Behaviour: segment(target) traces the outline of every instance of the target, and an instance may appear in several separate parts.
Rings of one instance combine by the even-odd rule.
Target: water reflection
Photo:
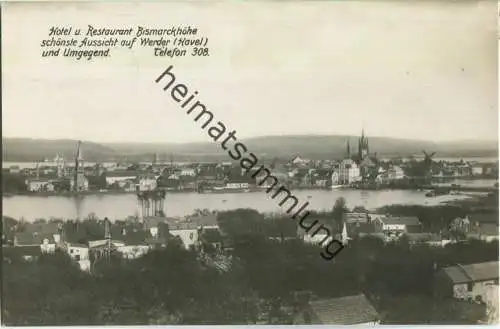
[[[137,200],[134,194],[121,194],[119,195],[95,195],[75,197],[61,197],[57,196],[43,197],[12,196],[3,198],[3,214],[16,218],[24,217],[27,221],[39,218],[85,218],[90,212],[101,218],[120,219],[138,214]],[[434,204],[459,198],[464,198],[464,196],[447,195],[431,198],[426,198],[424,192],[401,190],[373,191],[347,190],[319,191],[293,191],[300,203],[309,202],[308,209],[319,210],[331,210],[337,197],[344,197],[348,207],[362,206],[368,209],[372,209],[391,204]],[[167,195],[163,211],[168,216],[184,216],[192,213],[196,209],[225,210],[240,208],[253,208],[263,212],[283,212],[283,208],[279,206],[279,200],[273,200],[264,191],[254,193],[214,194],[180,193]]]

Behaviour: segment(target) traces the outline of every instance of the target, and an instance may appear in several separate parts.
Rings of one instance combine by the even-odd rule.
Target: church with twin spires
[[[348,185],[368,179],[377,171],[377,159],[369,154],[369,142],[367,137],[366,137],[363,129],[360,137],[358,140],[358,148],[356,153],[351,153],[350,142],[347,140],[346,147],[346,153],[344,158],[334,169],[332,176],[332,185],[333,187],[337,186]]]

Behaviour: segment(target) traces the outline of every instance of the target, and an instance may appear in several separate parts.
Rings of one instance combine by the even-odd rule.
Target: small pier
[[[143,218],[151,216],[164,216],[164,203],[166,195],[165,190],[161,189],[154,189],[156,190],[141,191],[137,193],[137,198],[138,202],[141,212]]]

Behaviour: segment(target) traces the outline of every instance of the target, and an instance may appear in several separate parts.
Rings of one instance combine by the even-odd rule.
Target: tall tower
[[[361,161],[369,155],[368,139],[365,137],[364,130],[364,129],[362,129],[362,133],[358,143],[358,155],[360,159]]]
[[[346,145],[346,158],[350,158],[351,155],[350,150],[350,144],[349,140],[347,140]]]
[[[73,190],[75,191],[79,191],[82,187],[82,186],[84,179],[84,165],[83,154],[81,148],[81,141],[78,141],[77,149],[75,159],[74,179]]]
[[[105,230],[105,238],[106,242],[105,249],[105,254],[106,260],[109,264],[111,253],[111,233],[110,222],[108,218],[106,217],[104,218]]]
[[[65,162],[63,156],[59,154],[57,154],[56,159],[57,172],[58,178],[62,178],[64,176],[64,172]]]
[[[81,147],[81,142],[79,142],[78,153],[77,161],[78,163],[78,171],[76,171],[80,174],[83,174],[84,172],[84,166],[83,151]]]

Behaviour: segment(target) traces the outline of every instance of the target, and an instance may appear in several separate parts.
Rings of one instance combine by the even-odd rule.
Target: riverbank
[[[437,185],[415,186],[402,185],[392,186],[369,185],[347,186],[340,186],[333,189],[322,187],[307,187],[301,186],[289,187],[288,190],[293,191],[327,191],[350,190],[373,191],[398,191],[396,190],[423,191],[446,190],[448,193],[452,191],[459,192],[476,192],[489,193],[498,191],[498,186],[471,186],[466,186],[455,184],[448,186]],[[47,197],[52,196],[66,197],[87,196],[112,195],[135,194],[138,191],[110,190],[93,190],[76,192],[70,191],[60,192],[31,192],[27,191],[13,192],[7,192],[2,194],[3,197],[22,196]],[[185,194],[189,193],[210,194],[223,194],[246,193],[266,192],[265,188],[254,187],[245,189],[210,189],[197,191],[193,189],[174,190],[165,189],[168,194]]]

